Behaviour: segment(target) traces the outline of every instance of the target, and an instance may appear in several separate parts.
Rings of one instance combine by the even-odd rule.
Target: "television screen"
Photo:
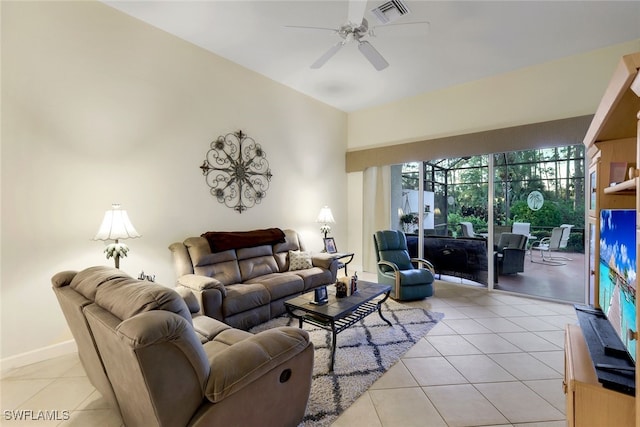
[[[636,245],[635,241],[636,231],[636,211],[623,209],[602,209],[600,216],[600,233],[599,290],[598,301],[601,308],[620,337],[635,363],[636,358],[635,343],[628,338],[628,329],[636,331]]]

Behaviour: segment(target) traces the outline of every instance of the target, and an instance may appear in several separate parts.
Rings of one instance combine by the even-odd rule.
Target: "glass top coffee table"
[[[381,319],[391,326],[391,322],[384,317],[381,310],[381,305],[389,297],[391,286],[358,280],[358,290],[355,294],[342,298],[338,298],[333,294],[329,294],[327,303],[322,305],[313,304],[314,292],[309,292],[285,301],[284,305],[289,315],[299,320],[299,327],[302,328],[304,321],[332,332],[332,341],[330,371],[334,370],[337,334],[374,312],[377,311]],[[382,299],[375,299],[384,294]]]

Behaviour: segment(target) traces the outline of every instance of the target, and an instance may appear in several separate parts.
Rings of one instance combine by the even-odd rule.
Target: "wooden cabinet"
[[[613,426],[617,427],[634,426],[635,420],[635,397],[604,388],[598,381],[580,327],[576,325],[568,325],[565,331],[565,378],[564,385],[566,396],[566,413],[568,425],[573,426],[608,427]]]
[[[636,272],[640,270],[640,201],[637,195],[637,190],[640,180],[640,76],[640,51],[623,57],[616,68],[584,139],[589,170],[589,193],[586,199],[586,223],[589,229],[587,249],[587,276],[590,302],[598,306],[599,283],[598,278],[599,263],[600,215],[601,209],[636,209],[636,245],[637,261]],[[595,371],[579,327],[569,327],[566,332],[565,357],[565,390],[567,394],[567,418],[570,426],[628,425],[640,427],[640,399],[604,388],[598,383]],[[627,163],[631,170],[615,185],[611,185],[611,169],[613,163]],[[640,375],[636,370],[636,384],[640,384]],[[636,339],[636,354],[640,354],[640,347]],[[636,322],[640,319],[636,305]]]

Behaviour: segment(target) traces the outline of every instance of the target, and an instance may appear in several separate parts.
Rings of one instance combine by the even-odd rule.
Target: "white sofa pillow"
[[[312,268],[311,256],[310,252],[304,251],[295,251],[289,250],[289,271],[301,270],[305,269]]]

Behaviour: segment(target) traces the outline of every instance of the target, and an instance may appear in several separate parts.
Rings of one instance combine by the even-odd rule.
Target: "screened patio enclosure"
[[[408,240],[419,256],[432,257],[446,268],[441,268],[443,279],[547,298],[580,303],[584,301],[584,190],[584,148],[582,144],[560,147],[407,163],[391,167],[391,220],[394,228],[405,231]],[[553,264],[541,262],[540,241],[544,245],[552,235],[553,228],[570,225],[566,247],[557,250],[563,253],[564,261]],[[509,234],[525,234],[526,242],[504,256],[499,245],[508,242]],[[452,270],[451,262],[454,266],[467,265],[460,271]],[[484,250],[480,250],[478,240],[484,244]],[[484,272],[475,271],[482,268]]]

